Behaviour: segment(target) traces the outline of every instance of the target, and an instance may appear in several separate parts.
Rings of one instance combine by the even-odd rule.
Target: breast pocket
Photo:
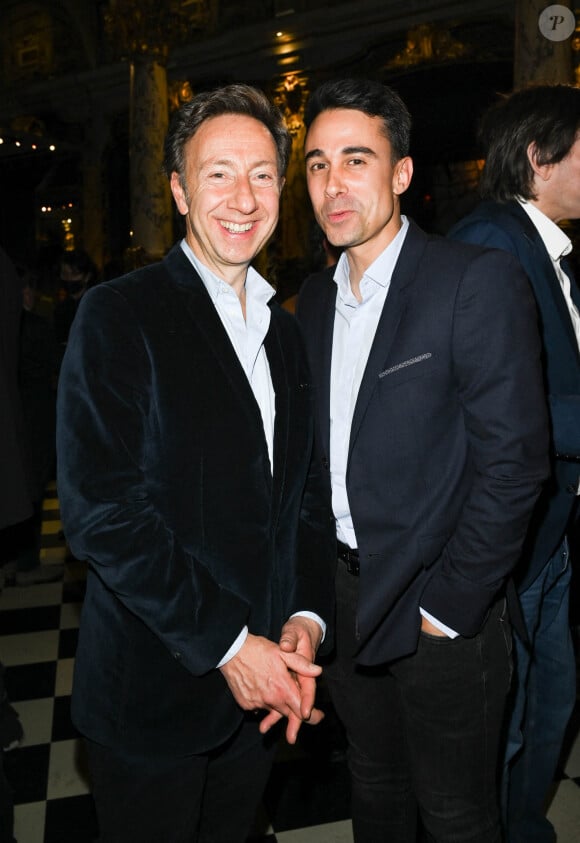
[[[431,352],[425,352],[397,362],[381,371],[378,376],[379,382],[382,388],[390,388],[406,381],[426,376],[436,369],[436,359]]]

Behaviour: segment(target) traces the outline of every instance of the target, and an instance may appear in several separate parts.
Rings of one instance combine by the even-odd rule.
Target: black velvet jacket
[[[163,261],[88,291],[74,322],[60,378],[58,405],[58,486],[64,529],[74,555],[90,563],[75,669],[72,714],[77,728],[93,740],[132,753],[186,754],[204,751],[227,739],[242,716],[220,672],[214,668],[246,623],[250,632],[277,640],[282,624],[296,610],[311,610],[330,620],[334,554],[329,502],[313,460],[313,395],[304,351],[295,319],[273,303],[265,345],[276,396],[273,477],[261,417],[251,388],[202,281],[178,244]]]

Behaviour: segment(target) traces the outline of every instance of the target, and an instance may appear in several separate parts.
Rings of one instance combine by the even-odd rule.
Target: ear
[[[554,165],[550,164],[539,164],[537,160],[538,156],[538,150],[535,142],[531,142],[527,149],[527,157],[531,167],[536,177],[537,177],[543,181],[547,181],[550,177]]]
[[[398,161],[395,165],[393,173],[393,193],[396,195],[401,195],[407,190],[411,182],[413,173],[413,162],[411,158],[407,156]]]
[[[188,213],[188,204],[185,196],[185,192],[181,184],[181,181],[177,172],[173,171],[171,175],[170,184],[172,194],[178,210],[180,214],[185,215]]]

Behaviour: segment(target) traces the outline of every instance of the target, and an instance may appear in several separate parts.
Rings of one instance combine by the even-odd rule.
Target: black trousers
[[[126,758],[114,750],[86,740],[94,799],[99,825],[99,843],[231,843],[245,843],[272,766],[276,743],[275,737],[259,735],[257,718],[249,716],[235,735],[223,746],[207,754],[174,758]]]
[[[347,733],[349,766],[351,775],[353,832],[356,843],[416,843],[420,816],[428,840],[438,843],[501,843],[498,785],[498,764],[500,733],[511,672],[511,633],[503,599],[495,604],[482,631],[476,637],[451,639],[422,634],[416,653],[386,666],[369,669],[356,667],[353,655],[357,646],[354,637],[358,582],[339,559],[336,585],[337,599],[336,657],[325,671],[330,696]]]

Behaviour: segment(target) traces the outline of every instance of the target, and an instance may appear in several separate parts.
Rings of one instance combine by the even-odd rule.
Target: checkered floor
[[[20,716],[26,735],[21,747],[5,754],[6,773],[15,790],[15,832],[19,843],[92,843],[96,838],[96,823],[81,743],[69,719],[69,703],[80,610],[84,591],[85,565],[66,557],[66,547],[59,538],[60,522],[56,492],[53,486],[45,499],[42,563],[66,561],[65,582],[17,588],[8,586],[0,595],[0,658],[6,667],[6,682],[10,698]],[[299,749],[282,749],[266,792],[252,843],[352,843],[349,816],[348,775],[331,716],[323,726],[307,731]],[[557,829],[559,843],[578,843],[580,836],[580,705],[571,727],[562,780],[555,783],[549,814]]]

